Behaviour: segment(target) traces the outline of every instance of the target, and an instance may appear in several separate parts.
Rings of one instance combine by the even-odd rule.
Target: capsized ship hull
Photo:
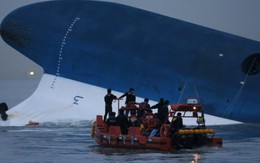
[[[197,97],[201,99],[205,107],[205,113],[249,123],[260,123],[259,117],[260,91],[259,60],[260,43],[255,41],[179,20],[154,13],[119,4],[93,1],[52,1],[29,5],[15,10],[6,17],[1,24],[1,36],[5,42],[41,66],[46,74],[55,75],[55,79],[48,86],[54,89],[57,77],[62,77],[105,88],[111,88],[117,91],[124,92],[130,87],[134,87],[138,96],[157,101],[161,96],[175,103],[182,97]]]

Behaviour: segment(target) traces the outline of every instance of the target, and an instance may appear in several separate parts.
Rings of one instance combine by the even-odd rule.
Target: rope
[[[200,98],[195,84],[194,83],[194,87],[197,98],[199,103],[200,103]]]
[[[182,98],[186,85],[187,82],[185,80],[184,86],[182,90],[179,98],[177,104],[179,104],[181,99],[182,99]]]
[[[230,114],[233,110],[238,101],[241,94],[243,90],[250,72],[255,62],[256,58],[257,57],[255,57],[251,65],[250,66],[250,67],[247,73],[246,74],[245,78],[244,79],[241,83],[241,87],[240,88],[236,94],[232,102],[229,106],[226,112],[225,114],[224,112],[224,117],[228,118]]]
[[[187,82],[186,80],[183,87],[179,98],[177,104],[179,104],[181,100],[184,93],[185,87],[186,89]],[[199,99],[199,95],[195,84],[193,86],[198,100],[200,103]]]

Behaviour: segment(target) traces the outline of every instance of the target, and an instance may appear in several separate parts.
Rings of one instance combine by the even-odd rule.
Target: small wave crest
[[[92,127],[93,123],[93,121],[89,120],[80,120],[78,121],[67,121],[51,122],[45,122],[40,124],[39,126],[46,127],[88,127],[86,128]]]

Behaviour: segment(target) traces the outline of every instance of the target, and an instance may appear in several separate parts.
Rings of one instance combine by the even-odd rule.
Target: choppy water
[[[11,162],[20,163],[56,163],[63,162],[61,163],[102,162],[172,162],[200,162],[249,162],[260,162],[260,125],[248,125],[244,124],[227,126],[217,126],[213,127],[216,131],[218,136],[223,137],[223,147],[219,148],[213,147],[204,147],[196,149],[165,152],[150,150],[119,149],[105,148],[98,146],[90,136],[91,124],[90,122],[79,122],[75,123],[64,123],[58,124],[48,123],[35,127],[0,127],[0,163],[7,163]]]

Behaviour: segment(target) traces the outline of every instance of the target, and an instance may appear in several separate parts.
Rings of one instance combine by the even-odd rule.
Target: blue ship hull
[[[29,5],[15,10],[2,21],[1,28],[1,36],[5,42],[44,68],[45,73],[63,77],[102,87],[124,92],[131,87],[135,88],[137,96],[144,97],[157,101],[162,97],[169,99],[171,103],[176,103],[181,98],[198,97],[204,105],[206,113],[243,122],[254,123],[259,123],[260,107],[260,74],[260,43],[255,41],[179,20],[154,13],[114,3],[87,1],[52,1]],[[55,86],[55,80],[49,86]]]

